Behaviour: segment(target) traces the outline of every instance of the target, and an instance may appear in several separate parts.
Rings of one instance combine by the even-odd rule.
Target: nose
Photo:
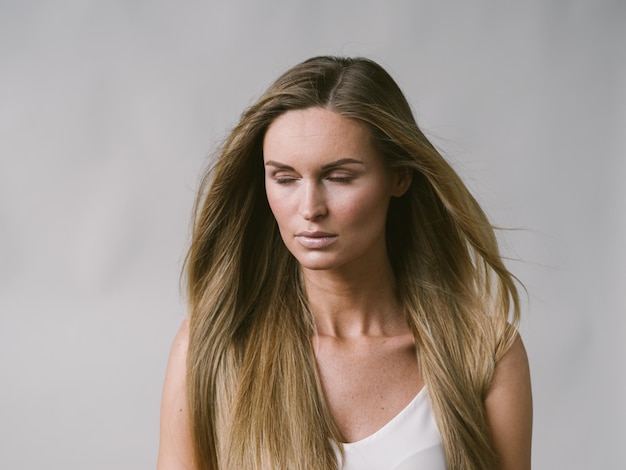
[[[299,210],[300,215],[306,220],[315,220],[327,214],[326,198],[324,193],[324,189],[314,182],[308,182],[302,186],[302,191]]]

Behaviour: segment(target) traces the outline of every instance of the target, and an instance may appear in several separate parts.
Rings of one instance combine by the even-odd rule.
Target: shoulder
[[[193,456],[193,451],[189,421],[186,385],[186,362],[189,339],[189,328],[188,323],[185,319],[176,335],[170,351],[162,397],[160,423],[160,438],[158,460],[158,469],[178,468],[183,469],[194,469]]]
[[[186,362],[186,358],[189,341],[189,324],[186,318],[182,323],[175,337],[170,353],[170,362],[172,359],[185,360]]]
[[[496,365],[491,384],[487,393],[485,404],[488,422],[490,426],[494,445],[499,463],[499,468],[503,470],[525,470],[530,469],[530,462],[532,427],[532,397],[529,364],[525,348],[520,336],[517,333],[515,338],[507,352],[503,355]]]
[[[172,345],[170,351],[166,372],[164,388],[163,392],[164,398],[171,398],[179,393],[184,391],[186,397],[186,367],[187,353],[189,342],[189,325],[187,320],[184,320],[181,325],[175,337]]]

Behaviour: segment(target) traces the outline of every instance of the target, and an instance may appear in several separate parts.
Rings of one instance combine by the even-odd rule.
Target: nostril
[[[302,217],[308,220],[312,220],[318,218],[322,216],[326,213],[325,207],[322,205],[315,206],[311,206],[304,208],[301,212]]]

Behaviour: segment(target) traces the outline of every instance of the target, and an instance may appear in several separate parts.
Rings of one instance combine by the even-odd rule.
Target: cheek
[[[266,190],[266,194],[269,206],[272,213],[280,228],[281,229],[289,214],[289,210],[288,207],[287,202],[284,197],[282,198],[270,190]]]
[[[378,225],[386,220],[387,209],[389,202],[389,198],[381,194],[374,194],[370,193],[360,194],[360,197],[344,199],[342,204],[337,207],[338,214],[340,213],[346,222],[356,225]]]

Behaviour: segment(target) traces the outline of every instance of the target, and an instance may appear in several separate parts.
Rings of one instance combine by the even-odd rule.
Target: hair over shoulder
[[[461,179],[419,129],[409,105],[396,83],[380,65],[365,58],[314,57],[288,70],[246,111],[221,148],[216,162],[206,173],[197,199],[191,244],[186,259],[190,333],[187,369],[190,417],[197,465],[202,469],[282,469],[325,470],[338,468],[333,446],[341,444],[323,397],[311,343],[314,327],[297,262],[285,248],[265,196],[262,148],[265,132],[274,119],[287,111],[315,107],[325,108],[366,125],[388,166],[412,174],[410,190],[390,203],[386,228],[388,252],[396,277],[399,296],[415,340],[418,359],[444,445],[448,469],[493,469],[496,465],[483,403],[496,363],[512,344],[519,317],[519,303],[515,280],[501,260],[493,227]]]

